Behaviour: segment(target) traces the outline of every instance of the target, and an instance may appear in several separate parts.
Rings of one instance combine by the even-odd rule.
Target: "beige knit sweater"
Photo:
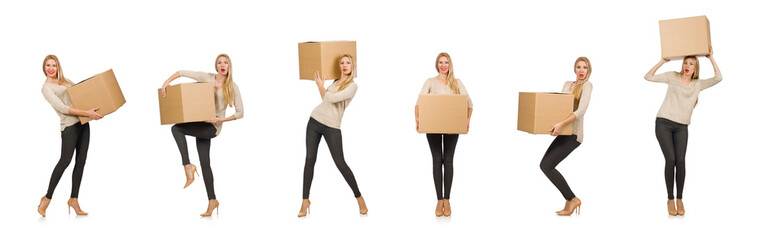
[[[331,128],[340,129],[341,123],[345,110],[352,100],[357,91],[358,88],[355,82],[349,84],[346,88],[341,91],[338,91],[339,87],[337,84],[337,79],[327,88],[327,91],[322,98],[322,102],[316,107],[315,107],[310,116],[319,122]]]
[[[593,86],[590,81],[586,81],[582,87],[581,97],[580,98],[578,107],[573,113],[576,117],[572,124],[572,134],[578,136],[576,140],[582,144],[584,136],[583,131],[584,127],[584,116],[588,107],[590,99]],[[565,93],[572,94],[574,89],[569,89],[574,82],[575,81],[567,81],[564,85],[562,92]]]
[[[441,85],[435,76],[426,80],[419,94],[454,94],[450,87],[446,85],[447,86]],[[458,79],[456,79],[460,93],[468,96],[468,108],[473,108],[473,104],[471,99],[465,87],[462,82]],[[417,106],[419,102],[419,99],[417,99]]]
[[[73,105],[70,98],[66,90],[68,87],[52,83],[44,83],[41,91],[46,101],[53,107],[57,114],[60,118],[60,131],[62,131],[67,127],[80,122],[78,117],[74,115],[69,115],[69,108],[74,106]]]
[[[200,72],[192,71],[181,70],[177,72],[182,76],[180,77],[187,77],[196,80],[197,82],[214,83],[215,79],[215,74],[213,73]],[[222,88],[215,88],[215,101],[216,117],[220,119],[226,118],[227,103],[224,101]],[[242,99],[237,85],[233,82],[234,94],[234,99],[235,115],[236,119],[242,119],[244,114],[244,109]],[[222,123],[213,124],[217,130],[215,135],[219,135],[222,129]]]
[[[715,85],[721,81],[722,77],[720,72],[715,72],[714,78],[693,80],[686,86],[682,85],[681,74],[673,71],[655,75],[646,74],[644,78],[649,81],[668,83],[668,88],[664,100],[656,117],[667,119],[682,124],[689,125],[694,108],[700,91],[704,90]]]

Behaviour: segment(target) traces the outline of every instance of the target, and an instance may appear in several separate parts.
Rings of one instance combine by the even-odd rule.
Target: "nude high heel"
[[[194,164],[186,164],[188,165],[184,165],[184,167],[186,178],[186,182],[184,186],[184,189],[190,185],[195,180],[194,175],[195,172],[198,177],[199,175]]]
[[[675,203],[673,199],[669,199],[667,203],[668,210],[668,214],[672,216],[676,216],[678,214],[677,212]]]
[[[435,213],[435,215],[439,217],[443,215],[444,200],[440,199],[442,200],[438,200],[437,203]]]
[[[74,209],[76,214],[79,215],[88,215],[88,213],[81,210],[79,205],[78,202],[77,198],[70,198],[67,202],[69,213],[69,214],[71,213],[71,209]]]
[[[37,209],[38,213],[42,215],[44,218],[46,215],[46,210],[51,200],[44,196],[41,199]]]
[[[216,209],[218,209],[217,213],[219,216],[219,204],[218,200],[215,199],[209,200],[208,208],[206,212],[199,215],[202,216],[211,216],[213,211]]]
[[[359,210],[360,214],[366,214],[368,213],[368,209],[365,202],[363,197],[361,196],[360,195],[357,199],[357,200],[359,206]]]
[[[685,213],[685,211],[682,199],[676,199],[677,215],[684,215]]]
[[[307,199],[303,199],[300,210],[298,214],[298,217],[303,217],[309,214],[310,204],[311,204],[309,200]]]
[[[580,213],[581,200],[576,197],[575,197],[569,201],[565,210],[558,212],[558,215],[565,216],[569,216],[573,214],[575,212],[578,216]]]
[[[444,199],[443,202],[443,215],[446,216],[450,216],[452,213],[449,199]]]

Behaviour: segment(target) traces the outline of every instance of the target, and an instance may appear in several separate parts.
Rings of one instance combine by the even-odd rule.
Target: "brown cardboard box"
[[[88,110],[96,107],[100,108],[97,113],[103,116],[112,113],[121,107],[126,101],[112,69],[109,70],[82,81],[67,89],[67,91],[74,106],[74,108],[82,110]],[[89,122],[91,118],[80,116],[79,119],[82,124]]]
[[[517,122],[519,130],[534,134],[549,134],[549,130],[555,124],[567,118],[573,113],[574,101],[574,97],[572,94],[552,93],[528,92],[520,92],[518,103],[518,118]],[[560,130],[560,135],[572,135],[572,123],[567,125]]]
[[[327,41],[325,42],[304,42],[298,44],[299,60],[299,69],[300,79],[309,80],[314,80],[314,74],[317,70],[326,75],[326,79],[338,79],[342,76],[339,67],[339,60],[342,55],[349,54],[353,57],[354,64],[358,63],[356,52],[356,41]],[[353,72],[354,77],[357,77],[357,72]]]
[[[468,96],[463,94],[420,94],[418,103],[419,109],[419,127],[418,132],[423,133],[458,134],[463,134],[467,133],[468,118]]]
[[[161,89],[158,90],[161,124],[169,124],[206,121],[216,117],[214,97],[214,88],[213,83],[184,83],[170,86],[166,88],[166,97],[162,97]]]
[[[709,20],[704,16],[696,16],[698,17],[681,18],[677,19],[663,20],[659,21],[661,43],[662,57],[672,59],[680,59],[685,56],[706,55],[709,53],[708,47],[711,43]]]

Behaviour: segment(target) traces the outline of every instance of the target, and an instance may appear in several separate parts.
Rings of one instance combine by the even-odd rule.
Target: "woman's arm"
[[[163,84],[161,88],[163,98],[164,97],[166,97],[166,89],[172,81],[180,77],[180,73],[178,72],[176,72],[168,78]]]
[[[356,94],[358,86],[354,83],[351,83],[351,84],[341,91],[335,93],[329,92],[328,91],[324,93],[323,98],[327,101],[331,103],[335,103],[343,101],[352,98]]]
[[[317,85],[321,97],[323,100],[324,95],[326,94],[327,90],[324,85],[325,73],[323,77],[323,79],[321,76],[318,70],[315,74],[314,72],[314,80]]]
[[[713,66],[715,73],[714,77],[712,78],[700,80],[699,81],[701,85],[701,90],[704,90],[715,85],[719,83],[722,79],[721,73],[717,64],[713,56],[713,50],[710,45],[709,48],[710,51],[708,56],[707,54],[707,57],[711,62]]]
[[[64,104],[55,94],[52,89],[45,87],[42,91],[44,97],[55,110],[64,114],[71,115],[88,117],[94,120],[100,119],[104,117],[95,112],[100,109],[98,107],[87,110],[81,110],[70,107]]]
[[[556,136],[559,135],[559,130],[579,118],[582,118],[585,114],[589,104],[591,95],[592,88],[593,88],[590,82],[586,82],[582,87],[582,91],[581,96],[579,100],[578,108],[570,115],[564,120],[556,124],[549,130],[552,136]]]
[[[234,82],[234,106],[236,111],[234,114],[223,119],[218,118],[214,118],[210,120],[209,120],[205,122],[212,123],[220,123],[224,122],[231,121],[243,118],[243,114],[244,110],[242,98],[237,85]]]
[[[658,82],[668,82],[668,79],[664,77],[656,77],[655,74],[658,69],[664,64],[671,60],[664,58],[662,58],[644,77],[647,81]]]

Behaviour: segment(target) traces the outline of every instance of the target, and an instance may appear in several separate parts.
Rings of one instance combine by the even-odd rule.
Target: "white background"
[[[628,1],[493,2],[473,1],[275,1],[245,3],[221,1],[50,1],[11,1],[0,6],[0,68],[3,75],[2,162],[0,169],[0,222],[5,239],[98,239],[148,237],[171,237],[180,239],[239,238],[341,238],[348,239],[427,238],[602,238],[759,237],[761,209],[761,99],[762,9],[758,2],[714,1]],[[715,54],[725,80],[702,93],[690,126],[684,217],[667,217],[662,155],[654,135],[654,120],[667,86],[642,80],[645,73],[660,60],[658,20],[699,15],[709,17]],[[212,141],[212,159],[217,196],[223,209],[217,217],[199,218],[208,203],[201,177],[186,190],[180,157],[169,128],[159,124],[156,89],[174,72],[181,69],[214,72],[214,57],[221,52],[231,55],[233,73],[245,103],[245,118],[225,124],[222,134]],[[311,197],[311,216],[296,218],[301,198],[305,128],[310,112],[321,101],[313,82],[298,80],[297,42],[313,40],[357,40],[358,91],[343,120],[344,153],[370,209],[368,216],[359,216],[354,196],[335,167],[325,145],[321,143]],[[79,200],[88,217],[76,217],[65,210],[71,186],[71,164],[58,186],[45,219],[34,211],[60,155],[59,119],[39,91],[45,79],[40,67],[46,54],[57,54],[66,77],[77,82],[113,67],[128,103],[116,112],[91,124],[91,143]],[[591,58],[593,95],[586,117],[585,142],[558,167],[583,203],[582,216],[560,217],[553,212],[563,207],[564,199],[537,166],[552,137],[516,131],[517,91],[560,91],[564,81],[574,80],[573,62],[578,55]],[[423,82],[436,74],[434,59],[442,50],[451,53],[456,76],[464,82],[475,104],[470,133],[460,137],[456,153],[451,218],[434,217],[435,199],[430,156],[425,137],[414,130],[413,107]],[[714,76],[710,61],[701,57],[701,79]],[[680,70],[679,61],[667,63],[659,72]],[[189,138],[191,163],[198,163],[193,138]]]

